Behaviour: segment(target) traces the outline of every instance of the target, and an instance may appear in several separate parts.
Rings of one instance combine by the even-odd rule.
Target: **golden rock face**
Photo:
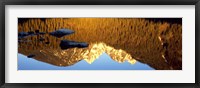
[[[110,46],[108,46],[104,43],[100,42],[102,43],[96,43],[90,44],[90,45],[86,51],[81,54],[85,61],[86,60],[89,64],[90,62],[90,64],[96,60],[96,58],[97,58],[104,52],[108,54],[113,60],[118,62],[121,63],[127,60],[129,63],[133,64],[137,61],[131,57],[131,55],[120,49],[118,50]]]

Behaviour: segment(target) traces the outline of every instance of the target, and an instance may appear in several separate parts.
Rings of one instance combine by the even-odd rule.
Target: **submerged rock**
[[[60,29],[53,32],[48,33],[51,35],[59,38],[65,36],[66,35],[73,34],[75,32],[73,30],[65,29]]]
[[[29,35],[27,32],[19,32],[18,34],[18,38],[23,38]]]
[[[30,58],[35,57],[35,55],[31,54],[26,57]]]
[[[42,35],[47,34],[44,32],[39,32],[39,30],[36,30],[36,33],[32,32],[34,31],[24,32],[20,32],[18,33],[18,37],[19,39],[24,38],[29,36]]]
[[[88,47],[89,44],[82,42],[78,42],[66,40],[61,40],[60,46],[61,48],[62,49],[75,48],[75,47],[82,48]]]
[[[43,35],[47,33],[44,32],[40,32],[37,34]]]
[[[34,32],[33,31],[29,31],[28,34],[29,35],[34,35]]]

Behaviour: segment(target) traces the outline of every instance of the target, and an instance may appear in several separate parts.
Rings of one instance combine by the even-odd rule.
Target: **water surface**
[[[81,60],[81,61],[73,65],[69,66],[64,66],[62,67],[49,64],[44,62],[38,61],[32,58],[28,58],[22,54],[18,54],[18,70],[154,70],[154,69],[147,65],[137,61],[135,64],[131,64],[127,62],[121,63],[119,63],[113,60],[105,53],[102,54],[102,55],[91,64],[88,64],[85,60]]]

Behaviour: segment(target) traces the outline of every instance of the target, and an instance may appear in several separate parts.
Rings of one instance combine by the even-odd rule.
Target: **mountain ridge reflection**
[[[62,66],[69,66],[74,64],[81,60],[85,60],[87,63],[92,64],[101,54],[105,52],[107,54],[115,61],[121,63],[126,61],[126,59],[129,63],[133,64],[137,61],[131,57],[131,55],[120,49],[114,49],[113,47],[109,46],[108,46],[104,43],[92,43],[86,48],[71,48],[66,50],[56,49],[44,49],[31,51],[27,50],[25,51],[20,48],[19,51],[21,53],[25,55],[28,55],[28,53],[34,55],[34,59],[36,59],[40,61],[42,61],[53,64],[53,65]]]
[[[64,66],[66,67],[61,66],[57,66],[47,63],[39,61],[35,60],[37,59],[28,58],[22,54],[18,54],[18,61],[19,62],[18,66],[18,70],[154,70],[154,69],[147,65],[139,62],[136,62],[134,65],[127,62],[127,61],[123,63],[119,63],[115,61],[112,60],[110,56],[105,53],[104,52],[101,56],[92,63],[94,64],[89,64],[84,60],[82,60],[73,65],[69,66]]]

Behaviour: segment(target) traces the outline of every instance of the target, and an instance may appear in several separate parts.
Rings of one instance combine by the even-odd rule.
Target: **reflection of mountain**
[[[84,60],[82,60],[78,62],[73,65],[69,66],[56,66],[51,64],[45,63],[41,61],[38,61],[34,59],[27,58],[26,56],[19,54],[18,55],[18,70],[152,70],[154,69],[145,64],[141,63],[137,61],[134,65],[126,61],[122,63],[118,63],[118,62],[112,60],[110,56],[105,53],[104,53],[98,57],[92,64],[87,64],[89,63]]]
[[[43,21],[39,19],[31,19],[23,23],[19,23],[18,28],[20,33],[22,31],[26,32],[40,29],[40,32],[45,32],[47,33],[52,32],[57,29],[66,28],[70,29],[75,31],[75,33],[61,38],[57,38],[49,35],[48,34],[42,35],[31,36],[24,39],[23,42],[19,42],[19,52],[26,55],[33,54],[38,54],[34,58],[42,61],[56,65],[70,65],[77,62],[81,59],[84,59],[80,56],[88,56],[86,55],[81,55],[77,52],[84,52],[91,49],[87,49],[90,47],[95,43],[100,44],[106,44],[106,46],[115,48],[112,50],[120,50],[125,53],[126,56],[137,60],[147,64],[156,69],[182,69],[182,25],[180,24],[161,23],[157,23],[143,19],[129,18],[124,19],[122,18],[117,19],[109,18],[80,18],[62,19],[56,18],[58,19],[47,19]],[[61,39],[64,39],[90,43],[88,48],[81,48],[62,50],[60,49],[59,44]],[[99,56],[98,52],[93,52],[98,56],[91,55],[93,59]],[[108,54],[113,58],[117,55]],[[119,58],[125,58],[124,53]],[[89,63],[93,61],[90,59],[86,59]],[[45,39],[44,41],[40,41],[41,37]],[[124,59],[119,59],[118,62],[123,61]],[[103,48],[99,49],[103,51]],[[80,58],[78,59],[72,59],[74,58]]]
[[[133,64],[137,61],[130,56],[132,55],[130,55],[124,51],[120,49],[121,50],[117,50],[112,47],[105,45],[107,44],[101,43],[93,43],[95,44],[90,44],[88,48],[73,48],[65,50],[55,49],[50,49],[32,50],[26,50],[19,48],[19,52],[26,55],[32,54],[37,56],[33,57],[38,60],[50,63],[55,65],[62,66],[67,66],[72,65],[83,59],[87,61],[90,64],[94,62],[103,52],[105,52],[115,61],[119,62],[119,63],[127,61],[132,64]]]
[[[137,70],[150,70],[154,69],[150,67],[149,66],[139,62],[138,61],[134,63],[134,65],[129,62],[125,61],[123,63],[119,63],[115,61],[113,61],[111,57],[109,57],[111,56],[105,53],[101,53],[103,54],[99,56],[101,57],[98,57],[92,64],[88,64],[87,62],[83,60],[79,62],[74,65],[71,65],[75,67],[76,65],[76,67],[78,66],[82,68],[80,69],[85,69],[100,70],[134,70],[132,69]]]

